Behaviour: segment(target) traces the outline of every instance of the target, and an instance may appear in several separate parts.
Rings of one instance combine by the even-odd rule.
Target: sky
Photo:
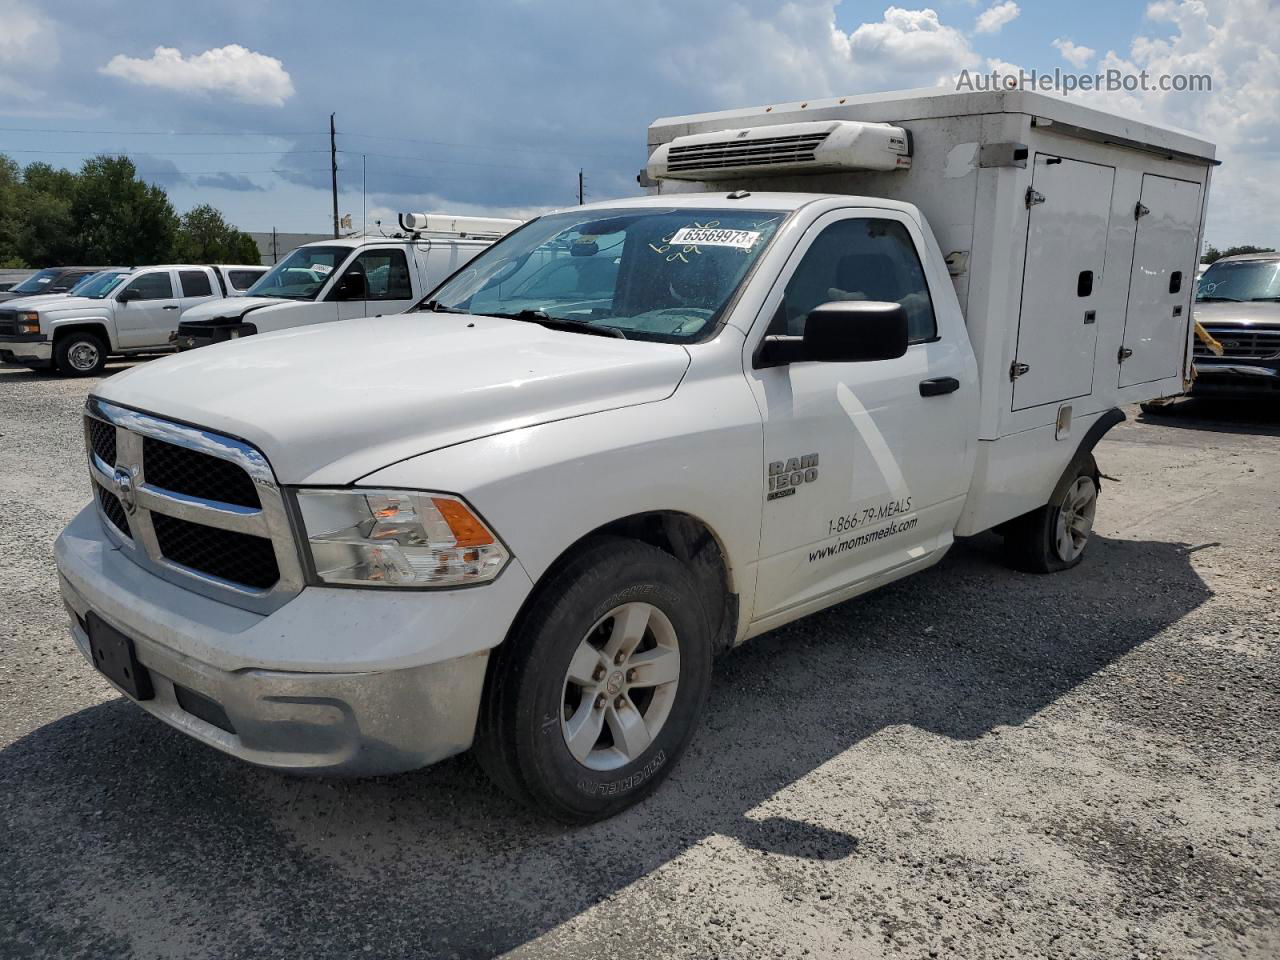
[[[1211,92],[1075,93],[1073,99],[1198,133],[1220,145],[1206,239],[1219,246],[1246,242],[1280,247],[1280,7],[1275,0],[1075,0],[941,0],[929,6],[829,0],[475,0],[469,3],[387,0],[374,4],[232,0],[195,5],[155,0],[0,0],[0,150],[22,164],[38,160],[72,168],[99,152],[131,154],[144,178],[165,186],[179,211],[210,202],[243,230],[322,233],[331,228],[328,122],[336,114],[341,212],[372,226],[402,210],[523,216],[576,202],[578,170],[583,169],[588,201],[638,194],[648,124],[657,117],[786,101],[956,83],[961,73],[1015,68],[1093,73],[1107,69],[1210,75]]]

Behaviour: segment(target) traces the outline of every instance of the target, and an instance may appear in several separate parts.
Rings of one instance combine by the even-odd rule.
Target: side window
[[[140,300],[150,300],[166,299],[174,297],[170,274],[166,271],[158,271],[140,275],[130,282],[125,289],[138,292]]]
[[[180,271],[179,276],[182,289],[182,297],[204,297],[211,296],[213,292],[208,275],[202,271]]]
[[[937,334],[936,321],[922,266],[909,234],[900,222],[885,219],[860,218],[840,221],[825,228],[810,246],[785,288],[783,301],[770,324],[769,334],[802,335],[808,312],[829,301],[848,300],[899,302],[907,312],[909,341],[915,343],[933,339]]]
[[[230,270],[228,274],[231,285],[236,291],[243,291],[249,289],[253,284],[265,271],[237,270]]]
[[[411,299],[413,295],[408,263],[403,250],[378,249],[360,254],[347,272],[364,274],[367,291],[366,299],[374,301]]]

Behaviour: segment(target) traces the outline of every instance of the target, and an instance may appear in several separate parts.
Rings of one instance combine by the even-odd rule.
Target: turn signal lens
[[[497,576],[510,556],[491,530],[458,497],[409,491],[355,490],[298,490],[297,497],[317,578],[325,583],[368,586],[443,587],[485,582]]]
[[[37,312],[20,312],[16,314],[16,332],[20,334],[36,334],[40,332],[39,320],[39,316]]]

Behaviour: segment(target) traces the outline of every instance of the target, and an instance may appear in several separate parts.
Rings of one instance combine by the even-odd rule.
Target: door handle
[[[919,393],[923,397],[939,396],[957,391],[961,384],[955,377],[937,377],[921,381],[919,385]]]
[[[166,305],[162,308],[165,310],[176,310],[180,308],[176,305]]]

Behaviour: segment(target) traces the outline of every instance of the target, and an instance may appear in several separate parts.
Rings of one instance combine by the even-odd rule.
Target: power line
[[[511,147],[505,144],[484,144],[401,137],[392,137],[359,133],[343,132],[338,136],[443,146],[465,148],[500,150],[509,151]],[[620,154],[581,150],[550,150],[542,148],[524,146],[517,148],[523,152],[548,154],[571,157],[588,156],[605,157],[630,160],[634,158]]]

